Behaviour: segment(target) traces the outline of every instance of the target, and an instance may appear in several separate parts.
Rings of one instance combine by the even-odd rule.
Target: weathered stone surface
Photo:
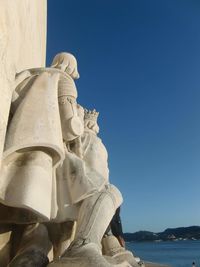
[[[36,0],[32,1],[28,0],[0,0],[0,166],[1,164],[2,152],[3,150],[5,134],[7,124],[12,92],[15,86],[15,74],[26,68],[40,67],[45,65],[46,51],[46,4],[47,0]],[[3,247],[5,243],[9,240],[9,234],[0,235],[0,247]],[[0,266],[3,267],[3,263],[0,262]]]
[[[12,91],[15,86],[14,82],[16,73],[28,68],[44,66],[45,65],[46,49],[46,0],[36,0],[32,1],[28,0],[16,0],[14,1],[0,0],[0,160],[4,143],[5,131],[7,123],[10,104]]]

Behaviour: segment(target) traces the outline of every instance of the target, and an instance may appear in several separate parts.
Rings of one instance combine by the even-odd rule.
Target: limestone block
[[[3,151],[5,135],[8,117],[12,94],[15,84],[15,74],[20,71],[27,68],[40,67],[45,65],[46,45],[46,16],[47,0],[0,0],[0,165],[1,163],[2,151]],[[9,234],[0,235],[0,247],[9,239]]]
[[[0,0],[0,159],[1,157],[4,143],[5,131],[7,124],[8,116],[12,93],[14,86],[15,73],[27,68],[40,67],[45,65],[46,43],[46,0],[4,0]]]

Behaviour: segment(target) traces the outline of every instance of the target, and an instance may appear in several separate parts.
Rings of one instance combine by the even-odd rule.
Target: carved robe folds
[[[73,80],[70,76],[58,70],[52,69],[38,69],[26,72],[26,78],[22,80],[16,88],[13,102],[11,108],[11,119],[8,126],[6,137],[3,160],[0,175],[0,202],[7,206],[26,209],[34,212],[34,214],[39,216],[39,220],[48,220],[56,216],[57,211],[55,169],[64,158],[64,151],[58,100],[58,85],[60,76],[64,76],[70,85],[76,90]],[[0,213],[0,220],[6,220],[5,214]]]
[[[76,204],[89,197],[103,190],[104,186],[109,183],[108,178],[109,173],[107,161],[108,155],[105,147],[102,142],[100,138],[94,134],[90,132],[85,131],[81,138],[83,154],[83,159],[80,158],[73,153],[65,150],[65,159],[61,165],[57,169],[57,183],[58,197],[58,212],[56,220],[59,221],[73,220],[77,218],[77,206]]]
[[[52,220],[59,222],[77,219],[77,213],[76,204],[97,192],[101,191],[108,182],[107,152],[102,142],[95,134],[85,131],[81,138],[83,154],[83,159],[68,151],[64,145],[63,138],[67,138],[72,140],[81,132],[77,114],[74,110],[76,106],[77,91],[73,79],[66,73],[57,69],[51,68],[35,69],[23,72],[17,77],[17,85],[14,94],[10,114],[10,119],[7,131],[4,153],[0,175],[0,218],[0,222],[5,222],[26,223],[40,221],[42,222]],[[75,105],[68,109],[65,103],[69,99],[68,105]],[[69,124],[63,133],[63,125],[67,125],[67,120]],[[64,112],[67,116],[60,116]]]

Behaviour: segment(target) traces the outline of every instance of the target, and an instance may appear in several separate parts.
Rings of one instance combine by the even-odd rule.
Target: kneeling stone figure
[[[112,257],[105,258],[102,254],[101,244],[102,238],[116,210],[122,204],[122,196],[118,189],[109,183],[108,177],[107,152],[103,144],[97,135],[98,131],[97,119],[98,113],[85,111],[83,115],[83,109],[76,104],[77,92],[73,79],[78,77],[76,61],[72,54],[62,53],[55,57],[51,68],[47,70],[31,70],[28,75],[34,75],[20,82],[19,95],[14,98],[14,113],[8,131],[7,150],[3,172],[4,176],[3,182],[0,186],[6,189],[11,185],[18,183],[18,178],[14,174],[13,170],[22,177],[27,189],[23,197],[19,198],[24,186],[19,186],[17,191],[10,200],[10,195],[0,195],[0,199],[3,204],[13,207],[16,199],[18,208],[26,208],[31,213],[24,218],[26,223],[51,221],[58,223],[73,220],[77,220],[77,227],[74,240],[69,247],[58,260],[54,261],[47,266],[85,267],[136,266],[124,261],[120,263]],[[18,119],[23,122],[26,118],[23,111],[27,109],[34,94],[39,97],[43,94],[46,98],[45,105],[40,105],[41,116],[36,115],[32,117],[33,124],[27,122],[25,134],[30,134],[32,138],[19,139],[22,129],[17,123]],[[17,223],[22,218],[16,213],[14,218]],[[37,197],[39,189],[41,200],[39,206]],[[52,133],[52,126],[55,126],[55,137]],[[42,176],[46,184],[39,180]],[[50,90],[54,90],[53,99]],[[27,180],[26,173],[31,173]],[[10,264],[15,267],[23,265]],[[8,177],[11,184],[6,183]],[[39,135],[41,128],[43,135]],[[54,86],[52,89],[52,81],[54,81]],[[19,165],[25,159],[24,164]],[[31,194],[32,185],[33,189]]]

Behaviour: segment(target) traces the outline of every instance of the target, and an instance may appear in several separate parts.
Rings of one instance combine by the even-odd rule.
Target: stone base
[[[91,243],[78,248],[72,249],[68,251],[58,260],[56,260],[49,264],[48,267],[131,267],[131,266],[127,261],[121,262],[123,263],[118,263],[113,259],[110,256],[110,259],[106,258],[100,254],[95,244]]]

